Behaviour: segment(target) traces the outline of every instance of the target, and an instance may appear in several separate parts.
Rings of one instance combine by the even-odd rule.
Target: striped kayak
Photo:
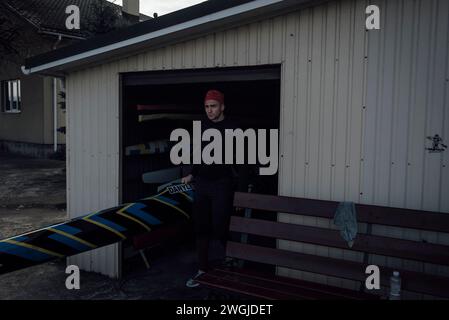
[[[185,224],[189,222],[192,210],[194,192],[190,185],[168,185],[158,194],[145,198],[133,203],[129,203],[79,217],[63,223],[53,225],[6,239],[0,240],[0,275],[17,270],[88,251],[125,240],[137,235],[168,226]]]

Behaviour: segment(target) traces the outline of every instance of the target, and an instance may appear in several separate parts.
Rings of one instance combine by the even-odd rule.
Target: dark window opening
[[[1,82],[1,101],[2,111],[6,113],[17,113],[21,112],[21,84],[20,80],[9,80]]]

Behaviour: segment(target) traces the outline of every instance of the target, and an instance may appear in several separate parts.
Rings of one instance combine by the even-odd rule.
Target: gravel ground
[[[15,299],[26,300],[95,300],[138,299],[157,300],[161,299],[198,300],[204,299],[208,293],[202,288],[190,289],[185,287],[185,281],[196,272],[194,245],[187,243],[174,248],[159,249],[157,253],[149,252],[151,268],[147,271],[138,255],[125,262],[123,276],[119,281],[98,274],[80,271],[80,290],[68,290],[65,286],[66,277],[65,270],[66,266],[65,259],[36,266],[0,276],[0,299],[5,300]],[[66,199],[65,188],[65,163],[60,161],[31,159],[0,154],[0,239],[11,236],[67,220],[65,208]]]

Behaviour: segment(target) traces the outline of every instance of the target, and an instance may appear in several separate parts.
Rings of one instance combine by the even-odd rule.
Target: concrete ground
[[[189,242],[180,246],[160,249],[153,253],[149,252],[151,268],[147,270],[139,256],[130,259],[125,262],[124,275],[119,281],[95,273],[81,272],[79,290],[68,290],[65,286],[66,277],[65,270],[65,259],[36,266],[0,276],[0,299],[37,299],[42,300],[53,299],[87,299],[148,299],[152,300],[165,299],[196,300],[205,298],[208,292],[202,288],[190,289],[185,287],[185,281],[196,271],[194,247]],[[66,220],[65,201],[65,163],[54,160],[41,160],[4,155],[0,155],[0,239],[36,229]]]

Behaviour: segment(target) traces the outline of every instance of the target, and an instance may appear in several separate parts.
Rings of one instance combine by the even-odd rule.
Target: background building
[[[0,84],[1,89],[0,108],[0,151],[45,158],[52,156],[58,156],[56,152],[65,145],[65,122],[64,95],[64,82],[51,76],[39,75],[26,76],[21,72],[21,67],[25,58],[72,44],[86,39],[94,35],[107,31],[112,27],[103,30],[100,22],[104,20],[106,15],[115,14],[116,18],[107,18],[108,23],[113,21],[117,28],[126,26],[150,18],[139,14],[139,0],[125,1],[125,9],[104,0],[26,0],[5,0],[0,3]],[[65,12],[68,5],[77,5],[80,9],[81,30],[70,30],[66,28],[66,20],[69,15]],[[62,154],[66,153],[61,149]]]

